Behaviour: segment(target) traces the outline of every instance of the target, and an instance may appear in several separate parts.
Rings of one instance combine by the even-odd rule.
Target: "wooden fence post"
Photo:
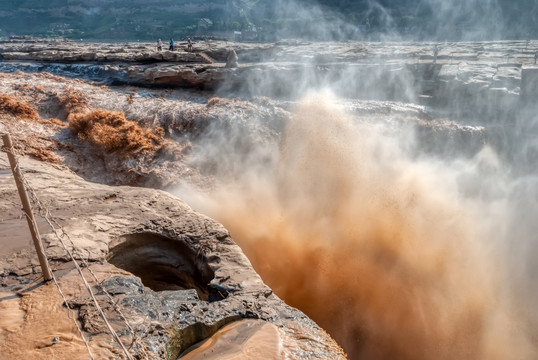
[[[43,275],[44,280],[48,281],[52,280],[52,274],[45,254],[43,245],[41,240],[36,222],[32,211],[30,202],[22,179],[22,175],[17,165],[17,161],[13,153],[13,149],[11,139],[9,134],[2,135],[2,137],[9,161],[20,197],[32,237]]]

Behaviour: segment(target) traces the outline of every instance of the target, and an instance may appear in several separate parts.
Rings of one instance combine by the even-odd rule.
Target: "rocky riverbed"
[[[479,103],[498,104],[489,114],[494,114],[516,106],[519,96],[531,96],[537,92],[535,85],[520,87],[521,83],[528,84],[527,78],[535,76],[534,55],[538,50],[538,41],[461,42],[457,43],[394,43],[334,42],[320,43],[300,41],[283,41],[278,43],[250,44],[216,41],[202,41],[195,43],[192,52],[187,51],[186,43],[179,44],[176,51],[157,51],[154,43],[92,43],[68,41],[20,40],[0,41],[0,65],[4,71],[23,69],[30,71],[47,71],[86,77],[108,83],[210,89],[229,93],[274,96],[296,96],[306,89],[329,86],[339,94],[353,98],[423,102],[467,114]],[[239,66],[235,68],[225,67],[227,56],[233,49],[239,57]],[[434,62],[433,48],[439,46],[439,54]],[[491,108],[478,109],[484,111]]]
[[[222,225],[192,210],[180,200],[161,191],[146,189],[100,185],[87,182],[63,167],[21,158],[21,167],[40,200],[69,237],[63,239],[78,260],[83,259],[89,265],[82,269],[105,313],[126,346],[132,345],[131,354],[137,358],[175,358],[190,346],[210,336],[224,325],[242,319],[261,319],[274,328],[275,358],[303,358],[307,357],[344,358],[341,350],[319,327],[299,311],[286,305],[265,285]],[[42,284],[36,256],[29,242],[28,232],[16,206],[18,197],[5,154],[0,159],[2,202],[2,228],[14,226],[8,235],[4,233],[0,269],[2,318],[13,317],[8,326],[2,320],[0,350],[4,359],[62,357],[89,358],[79,335],[69,317],[77,319],[87,338],[94,358],[120,358],[124,356],[118,344],[114,343],[66,252],[50,229],[43,228],[42,235],[55,276],[71,310],[62,307],[62,299],[53,283]],[[108,299],[104,290],[113,298]]]
[[[241,341],[231,340],[219,341],[220,349],[233,356],[240,354],[249,358],[345,358],[343,351],[322,329],[300,311],[288,306],[267,287],[223,226],[191,209],[179,199],[158,190],[102,185],[82,179],[73,172],[100,183],[142,185],[148,187],[164,188],[182,181],[203,188],[211,185],[198,168],[185,162],[192,146],[190,140],[202,133],[230,106],[264,116],[285,111],[270,104],[266,106],[216,98],[208,105],[211,95],[204,93],[158,90],[146,94],[141,88],[113,88],[39,72],[35,74],[3,74],[0,120],[0,133],[11,133],[23,172],[61,234],[67,234],[68,238],[55,236],[47,221],[36,214],[48,257],[64,300],[53,283],[42,283],[36,256],[29,241],[29,234],[19,209],[17,193],[5,154],[0,157],[2,251],[0,255],[0,271],[2,320],[0,324],[0,352],[5,359],[31,358],[126,358],[125,353],[111,336],[60,241],[64,240],[79,262],[99,304],[130,354],[136,358],[174,359],[193,345],[211,336],[228,323],[241,330]],[[119,104],[124,102],[129,107],[137,103],[143,105],[135,110],[141,126],[164,127],[164,142],[158,154],[142,153],[137,158],[104,148],[98,156],[98,146],[83,142],[66,126],[71,116],[108,108],[107,115],[124,109]],[[275,138],[268,127],[252,133],[251,139]],[[75,319],[88,342],[88,350],[71,318]],[[156,117],[148,112],[158,111],[169,118]],[[223,120],[235,126],[236,118]],[[258,319],[242,326],[244,319]],[[251,129],[247,124],[238,124],[245,129]],[[181,136],[184,141],[170,141]],[[184,119],[189,112],[191,120]]]
[[[508,182],[508,177],[533,167],[534,100],[538,88],[533,54],[538,48],[537,41],[438,44],[440,53],[434,63],[432,43],[315,43],[291,40],[272,44],[243,44],[207,41],[195,43],[191,53],[181,43],[176,51],[155,51],[153,43],[99,43],[29,40],[0,42],[0,133],[11,133],[22,168],[38,196],[77,247],[75,254],[98,299],[129,352],[139,358],[175,358],[194,343],[221,332],[197,349],[238,353],[261,352],[272,358],[344,358],[341,348],[313,321],[278,298],[298,307],[328,330],[354,359],[364,357],[429,359],[434,354],[450,357],[457,353],[468,359],[489,359],[495,351],[495,334],[502,334],[503,344],[521,359],[534,354],[523,336],[518,338],[504,320],[512,316],[510,306],[492,301],[500,288],[484,271],[496,257],[476,257],[475,233],[488,240],[501,233],[481,222],[486,213],[493,219],[502,212],[481,203],[514,205],[503,191],[518,195],[524,181]],[[19,208],[15,187],[4,154],[0,158],[1,211],[0,298],[0,353],[12,358],[88,357],[88,352],[54,285],[40,283],[39,271]],[[123,357],[121,347],[113,342],[61,245],[43,219],[37,218],[58,282],[95,358]],[[232,235],[219,223],[194,211],[172,193],[226,224]],[[225,67],[231,49],[239,55],[238,67]],[[221,347],[233,333],[243,346]],[[502,315],[486,333],[492,309]],[[306,92],[319,92],[312,100],[301,100]],[[445,311],[443,320],[437,316],[440,307]],[[480,224],[470,231],[467,223]]]

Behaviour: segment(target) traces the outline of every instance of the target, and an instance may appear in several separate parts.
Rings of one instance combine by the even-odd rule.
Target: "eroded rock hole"
[[[202,300],[218,300],[210,293],[209,284],[214,277],[214,273],[203,256],[198,256],[191,248],[181,241],[171,239],[155,233],[138,233],[123,236],[112,242],[107,258],[108,262],[141,278],[143,285],[155,291],[195,289]]]

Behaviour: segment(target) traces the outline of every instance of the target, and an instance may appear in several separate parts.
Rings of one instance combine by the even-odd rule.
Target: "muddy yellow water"
[[[491,244],[497,226],[486,216],[488,209],[477,199],[463,196],[456,184],[461,177],[458,171],[451,172],[436,163],[418,160],[405,154],[404,147],[388,130],[366,123],[358,123],[322,99],[315,98],[299,106],[284,132],[273,169],[247,169],[231,183],[225,183],[206,198],[200,197],[198,207],[224,224],[267,284],[289,304],[302,310],[332,335],[352,359],[400,359],[417,360],[446,359],[475,360],[536,359],[537,352],[525,331],[518,307],[511,303],[507,284],[502,283],[503,271],[497,260],[498,254]]]
[[[185,360],[227,360],[284,359],[279,332],[275,326],[266,322],[258,320],[241,320],[228,325],[221,329],[211,337],[187,350],[179,359]]]
[[[0,292],[0,360],[11,360],[30,359],[34,360],[67,359],[89,359],[90,355],[73,320],[78,314],[67,310],[55,285],[51,282],[45,284],[37,281],[20,290],[17,294],[5,292]],[[121,359],[121,355],[118,351],[112,339],[108,337],[94,337],[89,346],[94,359]],[[69,298],[86,295],[84,287],[81,283],[77,273],[73,270],[64,275],[59,277],[59,282],[65,295]],[[108,270],[104,265],[93,269],[100,277],[100,269]]]
[[[22,324],[24,320],[25,312],[21,308],[21,304],[20,297],[14,293],[8,292],[0,292],[0,314],[3,314],[0,317],[0,342],[10,334],[16,332]]]

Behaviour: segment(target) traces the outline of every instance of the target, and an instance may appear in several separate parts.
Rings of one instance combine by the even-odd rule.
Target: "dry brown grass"
[[[9,114],[14,116],[18,118],[26,119],[30,119],[34,120],[39,118],[37,111],[30,105],[24,101],[18,100],[11,96],[6,94],[0,93],[0,113]]]
[[[80,139],[88,141],[109,151],[120,151],[131,154],[146,153],[155,152],[161,148],[164,136],[164,130],[159,127],[154,130],[146,128],[142,128],[135,122],[127,120],[123,112],[116,112],[105,110],[93,110],[84,114],[78,113],[69,115],[69,127],[76,133]]]
[[[88,107],[89,101],[84,95],[82,91],[78,90],[65,86],[64,91],[60,94],[56,95],[59,103],[64,107],[68,114],[71,113],[76,113],[84,111]]]

